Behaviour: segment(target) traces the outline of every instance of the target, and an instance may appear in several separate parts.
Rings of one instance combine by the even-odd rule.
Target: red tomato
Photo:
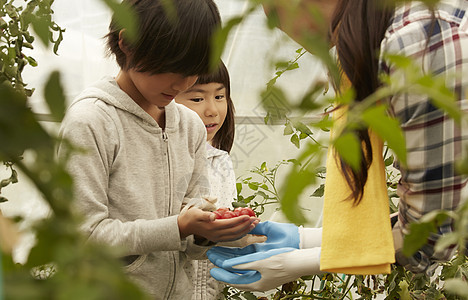
[[[225,213],[223,212],[229,211],[229,208],[225,207],[221,207],[216,210],[220,212],[221,213]]]
[[[226,211],[223,216],[224,219],[228,219],[236,217],[236,214],[232,211]]]
[[[243,214],[241,214],[242,210],[242,207],[239,207],[235,208],[233,212],[234,212],[236,216],[239,216]]]
[[[214,212],[216,216],[216,219],[227,219],[239,216],[246,215],[254,217],[257,215],[255,213],[251,208],[247,207],[239,207],[231,211],[227,208],[225,207],[221,207]]]
[[[216,215],[215,219],[223,219],[223,213],[217,210],[217,211],[212,212],[215,214],[215,217]]]
[[[245,207],[241,209],[239,215],[248,215],[254,217],[256,216],[255,212],[250,208],[249,207]]]

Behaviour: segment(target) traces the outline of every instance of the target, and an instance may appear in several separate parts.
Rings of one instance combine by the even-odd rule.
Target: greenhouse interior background
[[[296,158],[301,151],[289,141],[289,136],[283,136],[284,124],[279,123],[272,125],[263,123],[266,112],[262,105],[261,91],[265,88],[267,82],[275,76],[275,63],[279,61],[289,61],[294,59],[300,46],[278,29],[268,29],[264,12],[258,8],[230,33],[222,58],[228,68],[231,79],[231,94],[236,110],[236,131],[234,144],[231,155],[237,178],[248,177],[252,168],[259,167],[264,161],[270,169],[281,161]],[[41,48],[41,43],[36,43],[35,49],[28,53],[38,61],[38,67],[27,67],[23,73],[24,81],[35,90],[30,102],[33,111],[39,115],[45,128],[54,131],[58,130],[59,124],[49,120],[47,107],[44,102],[42,88],[51,71],[56,70],[60,71],[68,103],[84,88],[106,75],[116,76],[118,68],[113,58],[106,55],[103,36],[106,34],[111,16],[110,10],[99,0],[82,0],[78,1],[56,0],[53,5],[55,23],[65,29],[63,40],[56,56],[51,49]],[[40,194],[28,183],[27,178],[20,174],[19,183],[10,186],[1,191],[9,201],[1,204],[0,208],[5,216],[22,216],[24,220],[20,228],[23,232],[20,242],[14,252],[14,259],[19,262],[25,262],[29,250],[34,244],[34,236],[26,230],[31,223],[48,215],[49,211]],[[289,100],[300,99],[314,81],[327,81],[327,75],[325,69],[317,59],[307,53],[298,60],[299,68],[284,73],[278,80],[276,84],[282,88]],[[313,227],[320,226],[322,207],[322,198],[309,197],[315,187],[311,187],[310,191],[305,192],[301,204],[307,210],[308,224]],[[241,15],[247,10],[249,1],[243,0],[217,0],[217,4],[224,23],[236,16]],[[279,221],[286,219],[271,205],[262,216],[262,220],[271,219]],[[287,172],[288,165],[280,167],[277,182],[279,186]],[[317,132],[317,137],[327,137],[326,133]],[[306,120],[315,116],[294,116],[290,117],[301,117]]]

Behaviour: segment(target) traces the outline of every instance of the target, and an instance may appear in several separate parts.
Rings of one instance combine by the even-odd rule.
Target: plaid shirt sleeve
[[[448,220],[438,228],[438,232],[430,236],[427,244],[411,257],[405,257],[401,252],[403,238],[407,231],[408,223],[419,220],[423,215],[434,210],[455,210],[464,199],[462,194],[466,192],[467,178],[457,175],[454,163],[464,155],[468,133],[468,128],[458,125],[443,111],[434,106],[427,95],[407,93],[393,96],[389,101],[392,112],[399,120],[406,139],[407,155],[407,166],[396,166],[400,169],[401,177],[397,191],[400,197],[398,220],[393,228],[396,252],[396,261],[411,271],[417,273],[425,272],[431,274],[439,261],[450,259],[453,254],[453,247],[439,253],[434,252],[434,245],[439,237],[453,230],[452,220]],[[458,98],[457,104],[463,111],[468,111],[468,22],[466,13],[468,6],[468,1],[458,0],[454,1],[442,1],[436,9],[434,22],[430,11],[420,3],[407,3],[398,8],[381,46],[382,53],[397,54],[413,58],[421,67],[423,72],[445,77],[447,86]],[[393,66],[381,60],[382,72],[395,72]]]

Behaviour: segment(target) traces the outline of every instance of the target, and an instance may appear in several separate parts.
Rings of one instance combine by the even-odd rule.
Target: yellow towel
[[[364,189],[363,198],[359,205],[353,206],[353,200],[345,200],[351,192],[340,169],[335,151],[330,147],[327,158],[326,166],[327,170],[324,197],[322,247],[320,265],[322,271],[347,274],[365,275],[390,273],[390,264],[394,262],[395,254],[389,214],[389,202],[387,192],[385,169],[382,153],[383,143],[377,135],[369,131],[372,147],[373,161],[369,169],[368,178]],[[335,123],[331,135],[340,131],[346,121],[346,106],[334,112]]]

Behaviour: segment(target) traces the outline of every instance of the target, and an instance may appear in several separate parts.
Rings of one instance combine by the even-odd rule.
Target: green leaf
[[[258,299],[257,296],[256,297],[253,293],[249,292],[245,292],[244,291],[243,296],[246,300],[256,300]]]
[[[299,139],[298,135],[294,134],[295,135],[292,135],[290,139],[291,143],[293,143],[299,150],[300,146],[300,137]]]
[[[262,191],[257,191],[256,194],[258,196],[260,196],[264,198],[264,199],[268,199],[269,198],[267,194]]]
[[[446,280],[445,279],[444,288],[447,292],[448,292],[468,299],[468,283],[462,279],[460,278],[451,278]]]
[[[468,157],[465,157],[465,158],[461,160],[456,163],[456,167],[457,171],[461,174],[468,174]]]
[[[250,183],[248,185],[250,189],[255,191],[258,190],[258,184]]]
[[[34,30],[37,35],[46,48],[48,46],[50,41],[49,38],[50,34],[49,29],[49,27],[51,23],[46,19],[36,16],[31,16],[31,23]]]
[[[290,63],[289,61],[278,61],[280,62],[276,62],[275,67],[276,70],[280,69],[284,69],[288,68],[288,67]]]
[[[326,114],[319,122],[312,124],[313,126],[322,130],[322,131],[329,132],[333,124],[333,119],[328,116],[330,115]]]
[[[324,193],[324,184],[321,184],[314,192],[311,196],[314,197],[323,197]]]
[[[60,73],[57,71],[53,71],[50,75],[48,80],[44,88],[44,97],[51,113],[51,114],[55,121],[62,121],[66,108],[66,101],[60,78]]]
[[[354,170],[358,170],[360,166],[361,154],[361,147],[359,142],[355,135],[352,133],[347,132],[342,134],[337,138],[333,141],[333,145],[336,150],[344,161],[350,165]]]
[[[447,113],[458,123],[459,123],[462,117],[462,112],[460,108],[457,103],[457,98],[453,92],[447,88],[445,83],[446,77],[437,76],[430,74],[428,74],[418,78],[415,83],[419,85],[420,93],[424,94],[429,96],[432,103],[439,108],[443,110]]]
[[[375,106],[368,109],[362,114],[362,118],[372,130],[378,134],[383,140],[387,141],[388,147],[392,149],[399,159],[402,164],[406,164],[406,145],[405,138],[399,123],[396,119],[388,117],[386,112],[386,108],[383,104],[378,106]]]
[[[307,220],[305,217],[303,212],[299,206],[299,202],[302,194],[306,187],[315,184],[316,179],[315,172],[318,164],[320,163],[318,157],[321,157],[320,153],[321,147],[315,143],[309,143],[297,159],[299,163],[293,164],[291,169],[283,183],[280,190],[280,197],[281,209],[286,217],[292,222],[298,225],[305,224]],[[306,166],[302,167],[303,162],[308,161]],[[316,158],[316,160],[310,160],[310,158]]]
[[[386,157],[384,164],[385,162],[385,166],[387,167],[393,164],[394,160],[394,158],[395,157],[391,156],[387,158]]]
[[[285,126],[284,130],[283,135],[289,135],[294,133],[291,123],[288,122]]]
[[[237,194],[240,194],[242,190],[242,183],[238,182],[237,181],[236,186]]]
[[[277,11],[274,6],[273,9],[271,9],[267,15],[267,25],[269,29],[273,29],[279,27],[280,23],[280,19]]]
[[[53,51],[56,55],[58,54],[58,50],[59,46],[63,40],[63,31],[65,30],[59,30],[59,34],[58,38],[54,41]]]
[[[453,245],[457,244],[460,239],[460,236],[458,232],[450,232],[450,233],[442,235],[437,241],[437,242],[434,249],[436,253],[442,251],[452,245]]]
[[[299,68],[299,66],[297,62],[293,62],[295,63],[291,63],[287,66],[287,70],[293,70]]]
[[[302,98],[300,104],[299,103],[299,108],[306,111],[314,110],[322,107],[321,103],[316,100],[319,99],[320,94],[323,94],[324,92],[328,87],[328,83],[324,82],[318,82],[312,86]]]
[[[268,88],[261,93],[262,104],[263,108],[267,111],[269,117],[273,120],[284,120],[287,116],[291,110],[291,106],[288,101],[284,92],[284,91],[276,86],[273,86]]]
[[[412,65],[412,61],[411,59],[407,57],[402,55],[386,54],[385,53],[385,57],[386,59],[397,67],[402,69],[407,68],[408,68]]]
[[[411,223],[409,226],[409,234],[404,237],[403,247],[402,251],[405,256],[409,257],[411,256],[427,243],[428,238],[432,232],[436,232],[436,226],[432,223]]]
[[[245,16],[238,16],[229,20],[226,25],[216,31],[213,36],[212,43],[212,48],[211,46],[212,51],[210,61],[210,66],[213,70],[218,64],[221,56],[224,50],[225,45],[229,35],[232,29],[243,21]]]
[[[423,223],[427,223],[431,222],[435,224],[437,226],[441,225],[446,219],[452,215],[453,214],[449,211],[439,210],[435,210],[425,214],[425,215],[420,218],[419,222]]]
[[[36,60],[33,57],[27,56],[25,57],[28,62],[31,66],[36,67],[38,65]]]
[[[248,203],[256,197],[256,195],[252,195],[250,196],[249,196],[245,198],[244,197],[244,202],[247,203]]]
[[[35,116],[27,104],[25,95],[21,94],[5,83],[0,84],[0,118],[0,141],[9,141],[0,143],[0,159],[9,160],[15,160],[23,153],[25,149],[33,149],[38,150],[51,151],[50,155],[53,155],[53,142],[47,133],[37,121]]]
[[[336,96],[336,102],[339,104],[346,105],[350,104],[354,101],[355,97],[355,93],[353,89],[350,88],[345,91],[341,93]]]
[[[176,21],[177,15],[177,10],[173,1],[171,0],[161,0],[161,3],[169,20],[171,20]]]
[[[270,116],[268,112],[267,114],[264,118],[264,124],[267,125],[270,118]]]
[[[137,15],[132,6],[127,3],[129,2],[123,2],[116,0],[102,0],[112,11],[116,22],[124,29],[124,34],[125,38],[131,42],[136,40],[138,36],[138,19]]]
[[[301,131],[299,132],[306,134],[308,136],[314,135],[313,134],[313,133],[308,126],[303,123],[299,121],[295,122],[293,123],[295,124],[293,124],[297,131]]]
[[[248,206],[244,203],[240,202],[235,201],[237,202],[233,202],[231,203],[234,208],[240,207],[244,207]]]

